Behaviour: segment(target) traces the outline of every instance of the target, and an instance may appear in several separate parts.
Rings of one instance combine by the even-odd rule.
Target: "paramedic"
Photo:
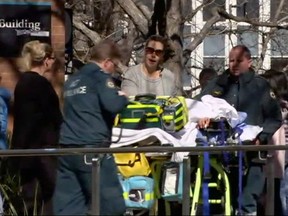
[[[84,66],[75,74],[70,77],[65,84],[64,89],[64,123],[62,124],[59,143],[64,148],[78,148],[105,147],[109,148],[111,143],[112,129],[115,115],[123,109],[127,105],[128,101],[124,93],[116,89],[111,76],[115,71],[120,59],[120,52],[118,46],[113,42],[109,40],[105,40],[95,45],[91,50],[91,62]],[[86,215],[91,205],[91,191],[92,169],[90,164],[92,156],[88,154],[84,156],[82,155],[65,156],[59,157],[59,161],[56,186],[53,203],[54,203],[54,215]],[[100,194],[100,215],[122,215],[125,211],[125,206],[122,188],[118,179],[117,172],[117,168],[112,155],[107,154],[101,157]]]
[[[257,125],[263,127],[263,131],[258,136],[255,140],[256,145],[262,144],[267,144],[268,142],[281,125],[282,122],[281,111],[279,104],[275,98],[274,94],[270,89],[269,83],[264,78],[257,75],[255,73],[251,68],[252,62],[250,50],[245,45],[239,45],[232,48],[229,55],[229,69],[222,74],[211,81],[196,99],[202,98],[201,96],[209,94],[215,97],[222,98],[226,100],[230,104],[238,111],[247,112],[247,117],[244,123],[251,125]],[[249,160],[246,185],[244,186],[242,195],[238,197],[238,201],[241,205],[241,211],[243,214],[256,215],[257,209],[257,201],[263,191],[265,182],[265,177],[262,171],[262,165],[253,161],[255,160]],[[199,128],[203,128],[211,121],[207,118],[199,120],[198,124]]]
[[[176,74],[167,69],[163,67],[163,63],[167,54],[167,41],[164,37],[157,35],[152,35],[146,42],[145,47],[144,62],[137,65],[131,67],[124,73],[121,88],[128,96],[134,96],[138,94],[152,94],[164,96],[178,96],[182,95],[182,87],[180,87],[178,83]]]

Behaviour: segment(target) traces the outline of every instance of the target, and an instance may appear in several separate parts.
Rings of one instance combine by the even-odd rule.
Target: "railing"
[[[288,150],[288,145],[257,145],[259,146],[251,145],[227,145],[225,146],[197,147],[177,147],[155,146],[144,147],[134,148],[130,147],[112,148],[65,148],[29,149],[20,149],[4,150],[0,150],[0,157],[15,157],[38,156],[48,156],[71,155],[87,154],[90,153],[98,154],[130,153],[166,153],[185,152],[189,152],[189,155],[198,155],[207,152],[215,154],[219,154],[223,152],[246,151],[263,151],[284,150]],[[99,181],[100,165],[98,157],[94,157],[91,162],[92,168],[92,198],[91,215],[99,215],[100,205],[100,194]],[[189,195],[190,187],[190,158],[185,156],[183,163],[184,178],[183,187],[183,192],[182,215],[190,215],[190,193]],[[266,215],[274,215],[274,207],[273,202],[268,202],[268,204],[266,207]],[[269,193],[267,197],[274,197],[274,183],[270,184],[273,190],[269,190]]]

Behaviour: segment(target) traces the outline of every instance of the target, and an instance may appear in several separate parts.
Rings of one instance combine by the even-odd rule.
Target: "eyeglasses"
[[[115,69],[115,70],[119,70],[120,68],[119,69],[120,60],[113,59],[109,59],[109,60],[113,65]]]
[[[153,54],[154,53],[158,56],[159,56],[163,55],[164,51],[164,50],[159,49],[155,49],[151,47],[146,47],[145,50],[146,54]]]

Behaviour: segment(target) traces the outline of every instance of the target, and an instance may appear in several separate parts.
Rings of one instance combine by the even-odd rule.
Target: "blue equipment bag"
[[[144,209],[150,209],[153,207],[154,201],[154,181],[152,178],[143,176],[135,176],[127,178],[126,179],[121,176],[120,175],[120,180],[123,190],[123,195],[125,202],[125,204],[127,208]]]
[[[176,201],[181,202],[183,198],[183,163],[169,162],[168,162],[163,165],[162,170],[161,192],[162,199],[163,198],[168,201]]]

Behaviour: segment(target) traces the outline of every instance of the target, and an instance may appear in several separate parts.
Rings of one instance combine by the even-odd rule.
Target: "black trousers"
[[[40,190],[38,190],[37,199],[38,203],[37,203],[38,214],[40,214],[41,207],[44,203],[42,215],[53,215],[52,199],[56,183],[56,177],[57,157],[42,156],[44,157],[36,157],[22,158],[19,162],[22,164],[19,164],[19,171],[22,189],[22,193],[25,203],[25,204],[28,209],[28,213],[34,211],[32,209],[36,207],[34,202],[36,190],[36,184],[38,180]]]

